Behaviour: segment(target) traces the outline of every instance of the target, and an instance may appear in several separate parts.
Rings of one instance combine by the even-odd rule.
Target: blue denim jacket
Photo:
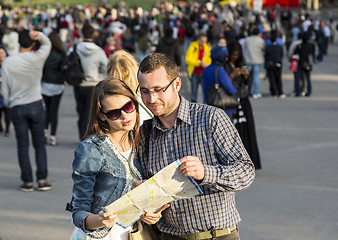
[[[72,178],[74,183],[73,190],[72,212],[73,218],[73,223],[84,231],[88,235],[92,237],[103,237],[108,233],[109,229],[105,228],[101,228],[94,231],[85,229],[85,219],[90,213],[97,214],[101,211],[101,207],[106,206],[118,199],[129,190],[130,186],[127,175],[132,171],[137,178],[141,179],[140,166],[135,160],[135,151],[133,151],[128,161],[120,154],[107,135],[101,136],[95,135],[89,137],[82,142],[76,150],[73,165],[73,169]]]

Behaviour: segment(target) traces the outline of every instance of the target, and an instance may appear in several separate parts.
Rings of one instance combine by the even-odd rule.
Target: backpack
[[[66,77],[66,81],[68,84],[76,86],[80,84],[85,78],[84,72],[82,67],[80,58],[76,51],[76,46],[75,44],[73,51],[67,56],[66,57],[62,65],[61,70],[65,75]]]

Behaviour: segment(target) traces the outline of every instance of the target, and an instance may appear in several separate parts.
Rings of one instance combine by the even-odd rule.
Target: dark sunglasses
[[[122,108],[118,109],[111,110],[106,113],[105,114],[102,110],[102,113],[106,115],[109,120],[116,120],[120,118],[121,116],[121,112],[122,110],[127,113],[131,113],[135,111],[136,108],[135,103],[132,99],[131,101],[127,102]]]

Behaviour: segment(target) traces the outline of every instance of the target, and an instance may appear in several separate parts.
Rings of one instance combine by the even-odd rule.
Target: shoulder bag
[[[218,74],[218,69],[217,65],[214,74],[214,85],[208,88],[207,93],[207,104],[210,105],[224,109],[233,109],[238,107],[239,106],[239,102],[235,99],[235,97],[227,93],[224,88],[220,86],[217,80]]]

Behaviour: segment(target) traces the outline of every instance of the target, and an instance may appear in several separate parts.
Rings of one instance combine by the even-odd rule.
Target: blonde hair
[[[113,77],[115,78],[122,79],[131,89],[135,94],[138,86],[137,75],[138,67],[138,63],[133,56],[129,53],[123,50],[119,50],[115,52],[109,57],[109,59],[107,65],[106,75],[109,77]]]

